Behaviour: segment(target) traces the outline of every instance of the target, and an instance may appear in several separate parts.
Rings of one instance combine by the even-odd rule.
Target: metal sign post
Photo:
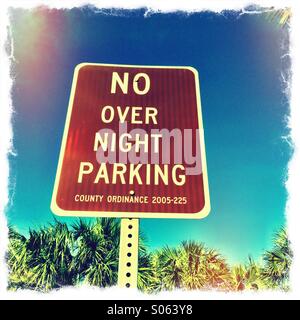
[[[118,286],[122,287],[131,288],[137,288],[138,272],[138,256],[139,234],[139,219],[127,218],[122,218],[121,221],[120,239],[119,254],[118,282]]]

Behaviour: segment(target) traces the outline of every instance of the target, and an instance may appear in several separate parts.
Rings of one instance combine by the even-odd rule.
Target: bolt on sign
[[[142,218],[204,218],[209,212],[210,208],[204,139],[201,110],[198,74],[194,68],[188,67],[112,65],[84,63],[78,65],[75,70],[53,194],[51,206],[53,212],[58,215],[67,216]]]

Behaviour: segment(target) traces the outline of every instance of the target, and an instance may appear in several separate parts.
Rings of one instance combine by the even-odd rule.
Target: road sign
[[[55,214],[65,216],[100,217],[161,218],[203,218],[209,213],[210,207],[200,97],[198,74],[193,67],[162,67],[82,63],[78,65],[75,70],[53,194],[51,208]]]

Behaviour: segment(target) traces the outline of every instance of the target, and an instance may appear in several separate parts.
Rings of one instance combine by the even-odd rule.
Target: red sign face
[[[210,209],[199,86],[197,71],[190,67],[162,67],[110,65],[83,63],[76,67],[73,82],[56,177],[51,206],[52,211],[56,214],[66,216],[81,216],[151,218],[203,218],[208,214]]]

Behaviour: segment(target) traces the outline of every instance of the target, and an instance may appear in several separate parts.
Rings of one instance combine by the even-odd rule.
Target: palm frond
[[[272,22],[274,22],[281,26],[285,26],[289,24],[292,14],[291,8],[286,8],[284,9],[275,9],[268,11],[267,11],[266,15],[268,20]]]

